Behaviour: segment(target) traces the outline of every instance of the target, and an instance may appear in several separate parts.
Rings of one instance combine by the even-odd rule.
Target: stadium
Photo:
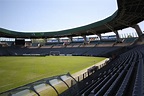
[[[102,20],[83,26],[70,29],[52,32],[20,32],[7,29],[3,28],[0,28],[0,37],[7,38],[14,38],[14,41],[1,41],[0,44],[0,85],[0,96],[144,96],[144,43],[144,37],[143,32],[137,23],[143,22],[144,18],[144,0],[117,0],[118,10],[108,17]],[[118,30],[125,29],[129,27],[133,28],[137,34],[137,36],[120,37]],[[101,34],[114,31],[115,35],[107,36],[102,36]],[[96,35],[99,37],[86,37],[90,35]],[[81,38],[73,38],[78,36],[81,36]],[[32,39],[29,41],[25,40],[27,39]],[[64,40],[63,37],[68,37]],[[48,39],[50,38],[56,38],[54,39]]]

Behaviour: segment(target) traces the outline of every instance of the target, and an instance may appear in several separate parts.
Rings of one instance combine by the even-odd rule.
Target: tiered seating
[[[130,43],[134,42],[137,38],[125,38],[123,43]]]
[[[144,94],[144,70],[143,72],[144,68],[144,50],[142,48],[144,48],[144,47],[141,48],[140,46],[138,49],[141,49],[139,53],[139,61],[138,68],[136,73],[136,77],[135,81],[132,95],[135,96],[143,96]]]
[[[25,47],[23,48],[14,46],[12,47],[1,47],[1,50],[0,55],[16,55],[31,54],[44,54],[46,55],[50,54],[51,51],[59,51],[61,55],[62,54],[71,54],[75,56],[104,56],[108,53],[112,52],[119,49],[120,48],[122,47],[94,47],[96,46],[92,47],[70,47],[56,48],[58,47],[54,48],[40,47]]]
[[[76,94],[72,94],[72,96],[143,96],[144,94],[144,86],[143,88],[144,82],[144,72],[143,74],[144,66],[144,57],[143,59],[144,53],[144,46],[140,46],[140,47],[133,48],[133,49],[127,52],[122,54],[115,59],[114,59],[101,69],[100,69],[88,77],[78,83],[79,87],[79,92]],[[61,96],[63,96],[62,94]]]
[[[85,53],[86,54],[93,56],[102,56],[110,52],[112,52],[119,49],[120,48],[122,47],[94,47],[92,48]]]
[[[100,94],[100,96],[105,95],[103,93],[105,92],[116,78],[120,78],[125,74],[123,74],[126,70],[128,66],[128,64],[125,68],[125,69],[124,71],[124,66],[122,66],[123,64],[124,63],[128,62],[128,59],[131,57],[127,57],[124,61],[126,62],[119,62],[121,64],[116,64],[116,60],[114,66],[112,67],[111,65],[112,68],[108,70],[112,70],[107,72],[106,72],[108,75],[105,74],[104,77],[106,79],[102,79],[102,81],[99,81],[101,82],[96,85],[95,84],[95,88],[90,88],[92,89],[88,91],[90,91],[89,94],[85,93],[82,94],[82,96],[89,96],[87,95],[92,96],[94,96],[94,94],[99,96]],[[119,60],[122,61],[122,60],[123,59]],[[121,71],[121,75],[120,73]]]
[[[120,41],[114,42],[116,43],[112,46],[128,46],[132,45],[135,41],[136,40],[138,39],[134,37],[130,38],[121,39]]]
[[[0,48],[0,56],[4,56],[7,55],[5,56],[9,55],[9,53],[5,48],[1,47]]]

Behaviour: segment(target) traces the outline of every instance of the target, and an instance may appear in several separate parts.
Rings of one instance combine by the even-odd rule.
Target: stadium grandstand
[[[25,93],[32,91],[34,95],[28,95],[31,96],[43,96],[40,92],[35,86],[41,84],[48,84],[54,89],[58,96],[144,96],[144,40],[144,36],[142,31],[138,24],[144,20],[144,0],[117,0],[118,10],[112,15],[107,18],[97,22],[87,25],[71,29],[52,32],[19,32],[6,29],[0,27],[0,37],[9,38],[13,38],[13,41],[0,41],[0,56],[34,56],[32,55],[39,56],[59,55],[70,56],[87,56],[102,57],[106,57],[110,59],[100,66],[94,66],[86,71],[82,76],[82,80],[79,80],[79,78],[75,78],[68,73],[60,76],[47,79],[40,80],[27,85],[0,93],[0,96],[26,96]],[[130,27],[134,28],[138,35],[138,37],[120,38],[119,33],[118,35],[118,30],[124,29]],[[67,85],[68,89],[60,93],[57,90],[53,85],[51,85],[49,81],[56,78],[57,78]],[[116,35],[106,36],[101,36],[102,33],[106,33],[109,32],[114,32]],[[24,39],[31,39],[35,40],[37,39],[41,39],[45,42],[37,42],[27,41]],[[70,78],[70,81],[66,81],[61,77],[66,76]],[[89,35],[96,35],[99,37],[86,37]],[[49,41],[48,38],[56,38]],[[68,37],[65,39],[59,39],[63,37]],[[69,86],[67,82],[72,82]],[[79,36],[81,38],[74,38]]]

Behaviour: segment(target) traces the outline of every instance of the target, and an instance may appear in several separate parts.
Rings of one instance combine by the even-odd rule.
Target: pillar
[[[47,43],[47,38],[44,38],[44,42]]]
[[[121,40],[120,39],[120,37],[117,30],[113,32],[116,34],[117,41]]]
[[[83,37],[84,41],[84,43],[87,43],[87,40],[86,35],[81,36]]]
[[[73,42],[73,37],[67,37],[69,38],[69,42]]]
[[[100,40],[101,42],[101,34],[98,34]]]
[[[60,38],[57,38],[58,42],[60,42]]]
[[[141,29],[140,29],[139,25],[133,25],[132,27],[135,29],[139,37],[143,34]]]

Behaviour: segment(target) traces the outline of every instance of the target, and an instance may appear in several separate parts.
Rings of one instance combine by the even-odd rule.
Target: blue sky
[[[0,16],[0,26],[6,28],[19,31],[54,31],[72,28],[88,24],[92,23],[105,18],[113,14],[117,9],[117,5],[115,0],[0,0],[0,12],[2,13]]]
[[[73,28],[89,24],[103,19],[113,14],[117,9],[117,0],[0,0],[0,27],[12,30],[23,32],[44,32],[55,31]],[[144,29],[144,23],[141,23],[140,26],[142,29],[143,31]],[[130,29],[127,30],[133,32],[136,30]]]

